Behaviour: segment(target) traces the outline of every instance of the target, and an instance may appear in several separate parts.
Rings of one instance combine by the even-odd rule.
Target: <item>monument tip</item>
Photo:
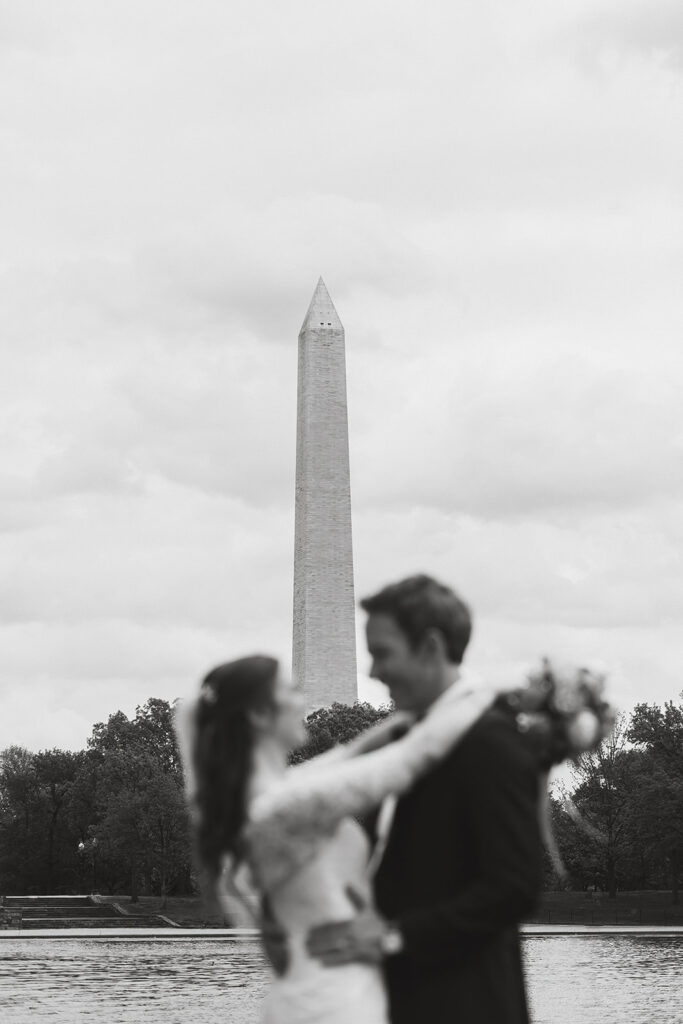
[[[300,332],[315,330],[343,330],[343,327],[323,279],[321,275],[318,281]]]

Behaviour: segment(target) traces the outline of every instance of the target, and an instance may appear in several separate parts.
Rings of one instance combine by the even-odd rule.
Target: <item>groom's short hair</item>
[[[459,665],[462,661],[472,632],[472,618],[469,606],[451,589],[423,573],[386,586],[376,594],[361,600],[360,605],[367,614],[384,614],[393,618],[412,646],[416,648],[430,628],[438,630],[443,635],[449,659]]]

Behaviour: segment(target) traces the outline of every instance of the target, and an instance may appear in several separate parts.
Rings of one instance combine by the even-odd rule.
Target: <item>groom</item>
[[[491,708],[452,753],[395,805],[386,800],[375,827],[375,892],[377,911],[359,905],[356,919],[324,925],[309,935],[309,952],[330,967],[356,961],[384,964],[393,1024],[527,1024],[528,1017],[517,923],[533,910],[541,885],[542,849],[539,825],[539,768],[511,718]],[[460,666],[470,638],[471,620],[468,608],[451,589],[422,574],[389,586],[360,604],[367,613],[367,641],[372,660],[372,676],[385,683],[397,708],[424,716],[457,693],[460,682]]]

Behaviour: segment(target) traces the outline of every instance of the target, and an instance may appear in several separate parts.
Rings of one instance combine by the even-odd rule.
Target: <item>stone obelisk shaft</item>
[[[344,329],[322,279],[319,280],[299,336],[294,591],[293,673],[304,692],[309,711],[337,702],[354,703],[357,699],[355,615]]]

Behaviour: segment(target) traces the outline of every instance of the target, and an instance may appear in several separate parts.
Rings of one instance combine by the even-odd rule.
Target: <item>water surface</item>
[[[0,938],[0,1020],[5,1024],[82,1024],[257,1024],[268,975],[257,942],[204,938],[152,939],[119,938],[53,939]],[[533,936],[523,940],[534,1024],[679,1024],[683,1021],[683,936],[657,937],[638,935]]]
[[[524,938],[524,948],[533,1024],[683,1024],[683,936],[616,935],[538,936]]]

